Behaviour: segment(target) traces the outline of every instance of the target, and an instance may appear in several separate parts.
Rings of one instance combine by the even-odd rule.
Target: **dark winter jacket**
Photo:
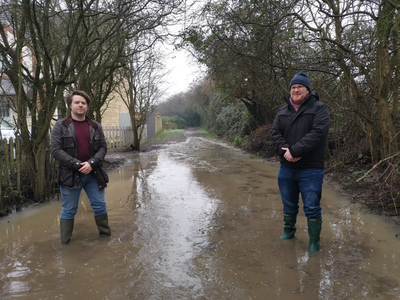
[[[290,103],[290,98],[286,96],[285,100],[287,104],[279,109],[271,129],[271,138],[273,145],[279,156],[282,165],[295,168],[324,168],[325,156],[325,148],[326,140],[329,128],[329,116],[327,108],[325,104],[319,101],[319,95],[315,92],[311,92],[297,111],[297,113]],[[284,157],[285,151],[280,148],[289,148],[290,152],[294,158],[302,157],[298,162],[289,162]]]
[[[59,162],[58,175],[58,184],[61,186],[76,189],[81,186],[79,173],[78,171],[81,167],[80,163],[83,163],[77,158],[77,146],[75,129],[72,117],[68,117],[57,121],[51,133],[50,147],[53,157]],[[108,181],[108,176],[102,167],[102,163],[107,152],[107,145],[102,127],[99,123],[93,121],[86,117],[86,119],[90,127],[90,152],[91,158],[87,161],[91,166],[93,170],[92,170],[100,189],[106,188]]]

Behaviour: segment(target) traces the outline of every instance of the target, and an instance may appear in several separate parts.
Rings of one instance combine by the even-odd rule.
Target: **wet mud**
[[[323,227],[321,235],[321,251],[312,255],[308,255],[308,235],[304,213],[299,213],[296,236],[293,240],[279,240],[283,225],[282,206],[276,181],[277,165],[267,163],[221,143],[189,134],[187,140],[155,151],[125,154],[128,164],[111,173],[106,195],[112,238],[102,238],[98,236],[90,204],[84,192],[81,198],[72,241],[69,245],[61,245],[59,237],[59,218],[61,203],[56,201],[0,219],[0,299],[241,299],[400,299],[400,241],[396,234],[400,233],[396,225],[378,216],[369,214],[364,208],[351,202],[328,186],[324,186],[322,205],[323,213]]]

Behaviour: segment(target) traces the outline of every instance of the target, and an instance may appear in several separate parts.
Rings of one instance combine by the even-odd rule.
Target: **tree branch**
[[[365,178],[375,169],[384,162],[390,159],[399,155],[400,155],[400,152],[397,152],[397,153],[382,160],[381,160],[376,164],[366,173],[361,177],[360,178],[355,181],[358,182],[359,182]]]

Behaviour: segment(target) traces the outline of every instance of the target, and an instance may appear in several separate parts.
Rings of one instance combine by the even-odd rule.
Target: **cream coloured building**
[[[121,114],[129,114],[128,110],[120,95],[119,94],[114,92],[110,95],[111,100],[108,105],[103,114],[102,119],[102,126],[108,127],[113,126],[130,126],[130,124],[126,124],[123,119],[122,121],[121,118]]]

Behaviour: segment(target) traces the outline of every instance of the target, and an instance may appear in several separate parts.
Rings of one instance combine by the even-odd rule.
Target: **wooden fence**
[[[22,151],[19,139],[0,139],[0,216],[5,215],[7,211],[18,209],[20,205],[22,195],[29,185],[29,179],[27,179],[26,161],[24,152]],[[133,132],[131,126],[125,127],[103,127],[104,133],[108,144],[108,148],[119,149],[129,148],[133,143]],[[49,182],[49,186],[50,192],[53,196],[56,189],[56,162],[48,150],[49,159],[48,160],[49,166],[46,171]],[[147,128],[145,124],[142,135],[142,141],[147,140]]]
[[[0,172],[1,176],[0,187],[0,200],[1,198],[1,185],[12,185],[12,181],[16,181],[14,182],[15,187],[19,192],[21,189],[21,170],[22,160],[20,142],[17,138],[15,141],[11,138],[8,142],[7,138],[0,141]]]
[[[0,216],[6,215],[9,212],[21,209],[23,205],[23,200],[26,195],[31,193],[30,188],[31,183],[28,177],[26,158],[20,143],[20,139],[15,139],[0,139],[0,210]],[[58,190],[56,186],[56,164],[55,160],[51,155],[48,148],[46,163],[46,178],[48,185],[49,196],[54,197]]]
[[[107,141],[108,148],[113,149],[120,149],[129,148],[133,143],[133,131],[131,126],[120,127],[114,126],[108,127],[103,127],[104,134]],[[147,126],[145,125],[143,129],[142,138],[141,140],[143,141],[147,139]],[[139,132],[140,130],[142,128],[139,128]]]

